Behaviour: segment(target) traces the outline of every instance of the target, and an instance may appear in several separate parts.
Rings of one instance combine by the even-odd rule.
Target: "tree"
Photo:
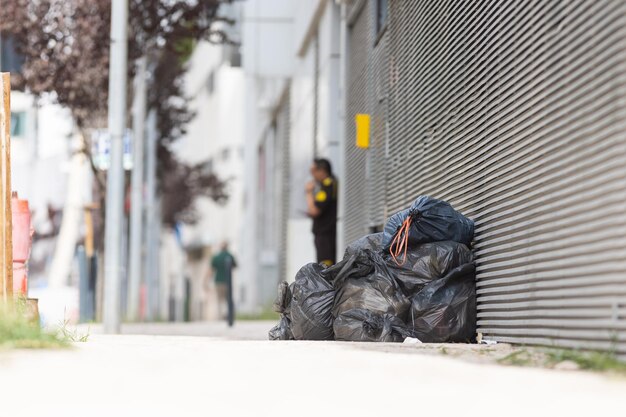
[[[25,58],[22,72],[13,77],[14,87],[26,89],[36,96],[46,93],[53,93],[60,104],[70,109],[78,130],[84,138],[85,145],[83,150],[91,160],[88,129],[105,127],[108,92],[108,73],[111,0],[4,0],[0,9],[0,32],[13,38],[18,52]],[[182,77],[185,71],[184,63],[190,51],[189,45],[200,39],[216,42],[230,42],[224,31],[214,27],[216,22],[233,23],[217,14],[220,5],[231,0],[152,0],[129,0],[129,77],[134,73],[133,60],[147,54],[154,67],[148,106],[156,111],[159,131],[158,160],[160,167],[159,188],[165,202],[163,221],[170,226],[179,221],[194,222],[193,200],[200,194],[212,198],[218,203],[227,200],[226,184],[211,172],[204,172],[200,166],[187,166],[175,158],[169,146],[185,133],[186,124],[194,117],[187,107],[187,101],[182,92]],[[104,177],[95,169],[101,203],[104,198]]]

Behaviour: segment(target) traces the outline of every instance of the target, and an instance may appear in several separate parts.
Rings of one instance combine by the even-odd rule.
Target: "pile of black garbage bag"
[[[368,235],[352,243],[347,247],[342,261],[328,268],[312,262],[302,267],[291,284],[281,282],[274,309],[281,314],[280,322],[269,333],[270,340],[326,340],[400,342],[409,336],[424,342],[471,342],[475,335],[476,315],[475,267],[470,246],[474,233],[474,223],[455,210],[447,202],[420,195],[409,208],[395,214],[389,218],[382,233]]]

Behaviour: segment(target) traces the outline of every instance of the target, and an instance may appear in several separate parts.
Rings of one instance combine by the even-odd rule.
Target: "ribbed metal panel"
[[[345,196],[346,200],[345,241],[350,242],[370,232],[371,228],[383,226],[385,218],[385,182],[386,178],[385,155],[387,132],[387,74],[388,70],[387,57],[387,37],[385,33],[376,33],[374,10],[374,2],[368,0],[355,3],[352,7],[349,38],[348,79],[348,116],[346,120],[346,173]],[[371,116],[370,146],[367,150],[356,148],[354,141],[355,135],[354,116],[359,113],[365,113]]]
[[[344,223],[345,242],[351,242],[367,233],[368,225],[367,193],[370,189],[367,185],[366,164],[367,151],[355,147],[354,139],[356,134],[354,120],[355,114],[367,112],[368,60],[370,45],[370,7],[369,2],[363,2],[349,29],[348,37],[349,51],[348,59],[347,102],[346,136],[345,147],[345,184],[341,184],[344,189],[345,207],[346,217]]]
[[[386,31],[377,34],[373,29],[370,33],[370,43],[373,47],[370,53],[368,77],[368,112],[371,117],[371,135],[370,148],[368,152],[368,183],[369,189],[368,196],[369,218],[369,227],[382,227],[385,221],[386,163],[385,152],[387,137],[387,93],[388,89],[387,82],[387,38]],[[375,16],[371,16],[372,22]]]
[[[626,3],[617,1],[438,1],[394,0],[389,2],[389,155],[387,176],[386,205],[391,212],[407,206],[416,195],[426,194],[445,199],[476,221],[478,328],[486,338],[509,342],[604,349],[626,354],[626,83]]]

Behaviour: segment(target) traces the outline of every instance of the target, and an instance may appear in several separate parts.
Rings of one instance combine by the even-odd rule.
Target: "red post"
[[[27,263],[30,253],[32,243],[31,220],[31,216],[28,201],[19,199],[17,192],[12,192],[12,224],[13,228],[12,233],[13,261],[13,290],[15,295],[21,295],[26,297],[28,292],[27,275]]]

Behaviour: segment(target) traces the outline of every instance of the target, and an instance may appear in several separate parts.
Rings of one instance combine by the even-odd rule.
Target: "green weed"
[[[530,352],[526,349],[522,349],[511,353],[503,358],[498,359],[498,363],[505,365],[524,366],[528,366],[533,364],[533,358]]]
[[[586,351],[582,351],[566,349],[550,349],[545,351],[546,358],[545,363],[546,366],[553,366],[564,361],[571,361],[577,364],[580,369],[603,372],[613,372],[626,374],[626,363],[619,360],[611,352]]]
[[[9,305],[0,305],[0,347],[5,348],[31,348],[35,349],[44,348],[56,348],[68,346],[68,341],[56,332],[47,331],[42,329],[38,322],[28,317],[27,310],[24,301],[18,301]]]

